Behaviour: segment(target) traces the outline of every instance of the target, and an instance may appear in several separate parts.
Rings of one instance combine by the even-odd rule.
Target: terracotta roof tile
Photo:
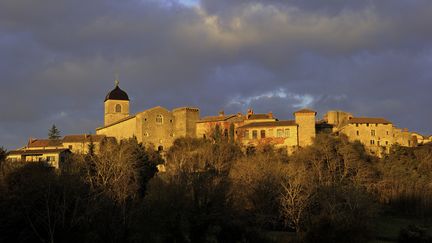
[[[220,116],[210,116],[204,117],[200,120],[197,122],[210,122],[225,121],[231,118],[233,118],[237,116],[238,115],[226,115],[222,116],[218,115]]]
[[[354,117],[347,121],[351,124],[359,123],[361,124],[365,123],[378,124],[392,124],[391,122],[383,118],[377,118],[359,117]]]
[[[82,134],[78,135],[68,135],[63,138],[63,142],[65,143],[84,142],[89,142],[91,141],[96,142],[100,142],[107,136],[103,135],[95,135],[85,134]]]
[[[256,122],[247,124],[238,128],[245,128],[262,127],[271,127],[290,126],[297,126],[296,122],[293,120],[285,120],[283,121],[278,121],[260,122]]]
[[[61,140],[43,139],[35,139],[37,140],[33,140],[29,141],[28,146],[29,147],[33,148],[36,147],[60,147],[62,146],[62,142]]]
[[[313,110],[309,109],[300,109],[302,110],[295,111],[294,114],[299,113],[315,113],[316,115],[317,112]]]
[[[248,118],[249,120],[256,119],[274,119],[268,114],[251,114],[253,115],[249,115]]]
[[[29,155],[36,154],[53,153],[59,153],[65,151],[69,151],[70,153],[69,149],[65,148],[60,148],[58,149],[30,149],[24,150],[26,149],[20,150],[15,150],[9,151],[9,153],[7,154],[14,155]]]

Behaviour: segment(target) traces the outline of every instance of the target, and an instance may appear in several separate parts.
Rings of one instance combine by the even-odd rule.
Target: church
[[[198,108],[192,107],[182,107],[176,108],[171,111],[163,107],[158,106],[134,114],[130,114],[130,102],[128,94],[119,87],[119,82],[116,80],[114,89],[107,94],[104,101],[104,125],[96,129],[96,134],[115,138],[119,141],[125,139],[135,137],[141,143],[148,144],[152,144],[160,151],[168,148],[173,144],[174,140],[180,137],[196,137],[196,123],[200,118],[200,112]]]

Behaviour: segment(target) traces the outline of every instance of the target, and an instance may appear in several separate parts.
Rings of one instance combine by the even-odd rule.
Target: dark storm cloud
[[[0,144],[12,148],[22,144],[30,137],[45,137],[47,128],[54,122],[66,133],[82,133],[91,131],[103,121],[103,98],[112,87],[115,74],[119,72],[122,88],[128,92],[132,100],[132,111],[137,112],[159,104],[171,108],[187,105],[199,106],[205,116],[221,109],[231,112],[244,111],[253,106],[258,113],[272,111],[281,118],[290,119],[294,110],[304,106],[310,106],[322,113],[329,109],[344,109],[363,116],[384,116],[401,126],[431,134],[432,114],[429,110],[430,92],[432,85],[432,27],[432,5],[431,1],[375,0],[368,1],[348,0],[311,1],[293,0],[204,0],[196,6],[186,6],[177,1],[145,0],[41,0],[36,2],[28,0],[2,0],[0,4],[0,70],[2,74],[0,101],[3,108],[0,117]]]

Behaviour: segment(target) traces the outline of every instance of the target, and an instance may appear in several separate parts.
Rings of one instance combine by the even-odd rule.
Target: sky
[[[233,0],[37,0],[0,0],[0,15],[0,145],[10,150],[25,145],[29,138],[47,138],[48,129],[55,123],[63,135],[70,134],[95,133],[95,128],[103,125],[103,103],[105,95],[114,87],[115,76],[119,77],[120,87],[128,93],[131,100],[131,112],[135,113],[159,105],[169,109],[185,106],[199,107],[202,116],[217,114],[221,109],[228,113],[245,112],[250,106],[257,113],[273,112],[279,119],[293,119],[293,111],[306,107],[317,110],[319,119],[327,110],[342,110],[351,112],[356,116],[385,117],[397,126],[428,135],[432,134],[432,27],[432,1],[428,0]]]

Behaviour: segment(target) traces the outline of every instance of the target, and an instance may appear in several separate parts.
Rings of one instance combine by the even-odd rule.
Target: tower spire
[[[117,72],[115,75],[115,86],[118,87],[119,85],[119,75]]]

